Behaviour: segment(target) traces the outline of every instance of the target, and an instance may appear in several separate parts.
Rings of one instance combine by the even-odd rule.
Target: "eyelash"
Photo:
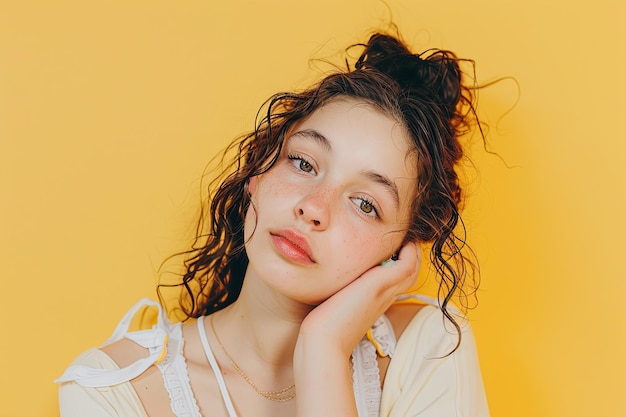
[[[354,203],[354,200],[359,200],[362,202],[360,204],[356,204],[359,211],[361,215],[379,220],[380,220],[379,210],[374,202],[367,197],[362,195],[354,197],[350,198]],[[300,154],[291,153],[286,156],[294,165],[297,170],[306,173],[317,173],[313,165],[307,158]],[[372,211],[368,213],[361,208],[363,203],[370,206]],[[311,168],[311,172],[301,168],[303,163],[307,164]],[[301,162],[298,164],[294,163],[297,161]]]
[[[364,196],[357,196],[350,199],[353,200],[359,200],[362,202],[359,204],[357,204],[358,210],[365,216],[374,218],[378,221],[380,218],[379,211],[375,203],[368,198]],[[371,207],[371,212],[368,213],[361,208],[362,204],[365,204]]]
[[[310,161],[302,155],[298,154],[288,154],[288,156],[287,156],[290,161],[294,162],[294,165],[299,171],[307,173],[317,173],[317,172]],[[302,164],[305,163],[309,166],[311,167],[311,171],[307,171],[304,169],[302,169]],[[296,161],[300,161],[300,164],[295,164]]]

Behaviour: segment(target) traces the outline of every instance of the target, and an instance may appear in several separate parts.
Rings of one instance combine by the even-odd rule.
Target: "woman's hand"
[[[409,242],[402,247],[397,260],[373,267],[311,311],[302,323],[300,335],[307,335],[323,339],[326,343],[338,346],[348,358],[356,345],[377,319],[391,306],[398,296],[412,287],[416,280],[421,263],[421,250],[415,243]]]
[[[297,390],[297,413],[298,417],[309,416],[357,416],[356,406],[352,387],[352,375],[350,357],[355,346],[379,317],[388,309],[398,296],[407,290],[415,283],[421,262],[421,250],[413,243],[408,243],[402,247],[397,261],[382,265],[377,265],[366,272],[311,311],[302,323],[294,355],[294,373]]]

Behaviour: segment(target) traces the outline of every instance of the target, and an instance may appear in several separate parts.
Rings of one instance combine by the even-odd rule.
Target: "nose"
[[[328,226],[330,219],[330,201],[332,197],[330,191],[322,189],[320,190],[315,190],[301,198],[295,208],[296,216],[300,219],[310,225],[316,230],[324,230]]]

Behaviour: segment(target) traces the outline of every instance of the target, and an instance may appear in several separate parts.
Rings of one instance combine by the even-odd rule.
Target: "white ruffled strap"
[[[379,356],[384,357],[388,356],[388,357],[392,358],[395,349],[396,341],[395,333],[392,325],[386,315],[380,317],[368,331],[366,335],[367,339],[373,344]]]
[[[357,345],[352,353],[353,375],[353,386],[358,413],[359,417],[378,417],[379,415],[382,394],[382,390],[380,380],[380,372],[378,367],[377,356],[392,356],[396,345],[396,338],[390,320],[383,314],[374,324],[367,334]]]
[[[72,365],[66,369],[62,376],[53,382],[60,383],[74,381],[83,387],[96,387],[111,386],[128,381],[140,375],[152,365],[161,361],[166,355],[168,336],[164,329],[165,317],[164,312],[159,303],[148,299],[142,299],[129,310],[118,325],[110,338],[105,341],[101,347],[120,340],[125,337],[137,343],[141,346],[149,350],[149,356],[140,359],[128,366],[120,369],[110,370],[94,368],[82,365]],[[128,333],[129,326],[133,318],[140,308],[153,305],[159,309],[158,324],[151,330],[146,330]]]

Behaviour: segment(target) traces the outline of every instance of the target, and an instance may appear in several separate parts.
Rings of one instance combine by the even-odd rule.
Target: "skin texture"
[[[356,416],[349,358],[353,348],[377,318],[387,310],[398,336],[417,309],[405,306],[390,307],[397,296],[413,284],[420,266],[421,253],[414,243],[409,243],[400,248],[409,218],[409,208],[415,192],[416,167],[403,126],[365,102],[341,98],[321,107],[289,131],[280,160],[266,174],[250,179],[249,187],[252,203],[245,221],[246,249],[250,262],[238,301],[213,315],[215,329],[229,353],[254,382],[264,390],[275,390],[296,383],[297,397],[285,403],[271,402],[257,394],[234,369],[219,345],[206,319],[206,331],[238,412],[241,416]],[[214,378],[200,346],[195,321],[183,325],[186,358],[192,387],[204,416],[226,416]],[[153,368],[132,382],[150,416],[171,416],[158,370]],[[123,341],[104,348],[121,366],[144,354],[129,341]],[[379,264],[399,250],[399,259],[386,267]],[[381,363],[383,376],[389,360],[383,359]]]

